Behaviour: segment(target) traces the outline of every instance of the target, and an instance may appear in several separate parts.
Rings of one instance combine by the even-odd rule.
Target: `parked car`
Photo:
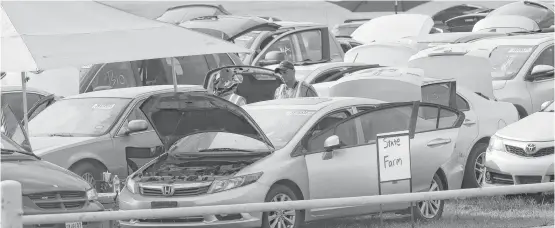
[[[449,106],[465,113],[466,118],[460,130],[460,134],[456,140],[455,154],[444,168],[445,173],[450,180],[450,189],[457,189],[463,187],[480,187],[482,173],[475,172],[475,167],[482,168],[483,164],[483,157],[489,138],[499,129],[518,120],[518,113],[512,104],[504,102],[499,102],[477,94],[492,94],[491,87],[483,86],[489,84],[489,68],[480,66],[487,64],[476,65],[477,70],[452,69],[457,72],[464,71],[459,74],[439,75],[429,71],[429,66],[434,64],[433,60],[425,60],[417,64],[425,69],[419,69],[383,67],[342,72],[338,74],[348,74],[335,81],[321,83],[313,85],[321,97],[358,97],[374,99],[390,102],[398,102],[418,100]],[[456,82],[456,89],[450,84]],[[465,61],[461,59],[456,61]]]
[[[137,108],[149,95],[165,93],[174,89],[172,85],[160,85],[97,91],[67,97],[58,101],[33,118],[29,123],[29,129],[30,141],[36,155],[63,168],[68,169],[82,177],[92,185],[98,187],[101,182],[103,172],[108,171],[123,178],[143,164],[140,160],[134,161],[126,159],[126,151],[134,147],[154,147],[162,144],[150,125],[145,123],[137,124],[135,120],[145,119],[144,114]],[[201,86],[181,85],[177,87],[181,91],[204,91]]]
[[[543,102],[553,100],[554,88],[554,54],[553,50],[554,46],[554,40],[553,33],[538,33],[536,34],[519,35],[500,37],[495,37],[481,40],[467,44],[461,44],[445,45],[424,50],[412,57],[425,56],[435,52],[440,55],[476,55],[489,58],[493,69],[492,75],[493,81],[494,97],[499,100],[513,103],[517,108],[521,118],[540,110],[540,107]]]
[[[499,130],[491,139],[486,153],[484,172],[485,170],[484,186],[497,186],[523,184],[530,184],[554,181],[554,134],[553,130],[554,120],[554,105],[553,101],[547,101],[542,106],[542,110],[532,114],[523,119],[504,128]]]
[[[472,30],[475,24],[479,21],[483,19],[487,16],[489,12],[487,13],[475,13],[462,15],[454,17],[445,21],[445,25],[446,25],[449,32],[472,32]]]
[[[123,62],[97,64],[90,66],[83,67],[80,72],[79,93],[85,93],[98,90],[111,89],[157,85],[173,85],[172,68],[172,58],[161,58],[159,59],[153,59]],[[224,66],[241,65],[241,61],[236,54],[228,53],[215,54],[175,57],[177,79],[179,84],[192,85],[202,85],[205,76],[208,71]]]
[[[151,96],[141,107],[143,111],[169,149],[131,175],[119,196],[119,209],[128,211],[151,208],[222,205],[378,195],[378,163],[376,153],[376,134],[411,129],[414,124],[434,125],[428,132],[415,131],[411,139],[412,186],[414,192],[446,190],[449,180],[445,178],[441,165],[448,161],[453,152],[455,138],[464,118],[464,114],[448,107],[434,104],[409,102],[387,103],[375,100],[358,98],[296,98],[265,101],[238,107],[225,100],[206,95],[200,96],[184,93]],[[154,226],[159,227],[177,226],[242,227],[271,227],[273,223],[284,227],[299,228],[305,221],[380,212],[380,205],[352,207],[338,207],[315,210],[277,211],[219,215],[211,215],[161,219],[139,219],[120,221],[122,227]],[[439,200],[416,203],[415,218],[427,220],[439,218],[443,211],[444,201]],[[407,193],[410,181],[406,180],[395,184],[381,183],[381,194]],[[383,205],[383,211],[397,211],[411,208],[408,203]],[[445,112],[445,117],[432,116],[422,117],[418,112],[425,109]],[[439,138],[444,139],[438,146],[430,148],[425,145],[430,141]],[[187,107],[203,106],[209,103],[212,108],[201,112]],[[434,127],[438,117],[444,124],[440,128]],[[197,142],[210,139],[209,147]],[[188,113],[192,115],[174,115],[175,111]],[[203,123],[194,126],[174,123]]]
[[[220,5],[202,4],[188,4],[169,8],[159,17],[155,20],[174,24],[178,25],[179,24],[197,17],[206,16],[231,15],[231,13],[224,8],[224,7]]]
[[[520,1],[507,4],[495,9],[488,14],[486,18],[503,15],[510,15],[523,16],[528,18],[534,20],[541,29],[545,28],[549,28],[553,26],[555,22],[554,19],[555,15],[554,10],[554,5],[549,3],[531,0],[524,1]]]
[[[26,87],[26,92],[27,106],[28,116],[29,120],[33,118],[45,108],[57,101],[61,97],[58,97],[45,91],[30,87]],[[9,105],[14,114],[18,120],[22,121],[24,116],[22,86],[1,86],[1,105]]]
[[[32,152],[30,147],[21,144],[28,141],[27,135],[21,125],[17,124],[17,131],[13,132],[2,131],[1,138],[1,177],[2,181],[9,180],[18,181],[22,186],[22,193],[23,215],[34,215],[64,213],[75,213],[105,211],[103,205],[97,200],[98,196],[96,190],[88,183],[77,175],[63,168],[43,160]],[[107,223],[101,222],[68,222],[64,224],[44,224],[41,226],[58,226],[91,228],[96,227],[106,227]],[[3,119],[11,119],[13,124],[15,118],[14,114],[9,109],[3,108],[2,113]],[[4,131],[6,127],[3,122],[2,125]]]
[[[182,23],[180,26],[191,29],[198,28],[211,29],[221,31],[228,35],[230,41],[250,49],[251,53],[243,53],[239,55],[245,65],[259,66],[273,69],[281,60],[288,60],[298,65],[307,65],[328,62],[339,62],[343,61],[344,53],[339,43],[329,31],[327,25],[322,25],[314,23],[281,21],[275,23],[256,17],[229,15],[221,15],[223,16],[202,17]]]

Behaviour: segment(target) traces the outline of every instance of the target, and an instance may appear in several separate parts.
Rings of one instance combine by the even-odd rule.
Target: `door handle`
[[[435,139],[428,142],[427,145],[429,147],[437,146],[447,144],[451,142],[451,139],[447,139],[437,138],[439,139]]]
[[[463,123],[463,125],[468,126],[470,126],[475,124],[477,123],[473,120],[467,119],[465,119]]]

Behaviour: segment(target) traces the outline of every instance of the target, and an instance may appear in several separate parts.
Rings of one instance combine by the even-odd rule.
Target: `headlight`
[[[505,151],[504,143],[503,143],[502,139],[496,136],[492,136],[490,139],[489,145],[488,148],[489,151],[495,150],[500,151]]]
[[[263,173],[259,171],[259,173],[250,174],[236,177],[234,177],[227,179],[215,180],[211,185],[208,191],[208,193],[215,193],[232,189],[244,186],[255,182],[261,177]]]
[[[91,189],[90,189],[86,191],[87,199],[90,201],[98,200],[98,196],[97,191],[93,188]]]
[[[138,191],[138,186],[136,182],[136,181],[131,178],[128,178],[126,181],[126,187],[131,193],[136,194]]]

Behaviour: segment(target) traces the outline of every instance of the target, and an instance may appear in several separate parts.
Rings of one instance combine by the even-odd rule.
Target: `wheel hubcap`
[[[418,203],[418,208],[423,217],[430,219],[435,217],[439,211],[441,203],[441,200],[432,200],[428,201],[423,201]],[[434,191],[438,191],[442,190],[440,189],[438,184],[435,179],[433,180],[429,190],[430,192]]]
[[[82,178],[86,181],[93,186],[97,186],[95,185],[96,181],[92,173],[87,172],[87,173],[82,174]]]
[[[485,164],[485,153],[483,152],[479,154],[476,160],[475,165],[474,172],[475,170],[475,177],[478,185],[480,188],[483,184],[483,183],[485,176],[486,171]]]
[[[294,227],[296,218],[294,210],[277,210],[268,213],[268,221],[270,225],[271,228],[290,228]],[[287,195],[282,193],[278,194],[272,198],[271,202],[280,202],[289,201],[293,200]]]

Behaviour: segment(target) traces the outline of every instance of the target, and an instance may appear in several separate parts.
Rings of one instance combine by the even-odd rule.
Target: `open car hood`
[[[464,87],[470,91],[480,93],[490,98],[494,98],[493,92],[491,72],[493,71],[490,60],[483,55],[478,53],[480,50],[471,51],[465,47],[469,45],[448,45],[435,47],[420,51],[419,53],[411,57],[408,63],[409,67],[419,68],[424,70],[426,77],[442,79],[455,79],[458,86]]]
[[[448,85],[449,91],[442,91],[442,93],[447,94],[449,97],[442,96],[441,99],[450,100],[451,95],[456,89],[453,85],[454,80],[446,80],[423,77],[424,71],[420,69],[410,68],[404,68],[385,67],[381,68],[376,68],[358,71],[333,82],[315,84],[314,86],[320,96],[339,97],[358,97],[374,99],[389,102],[420,101],[434,103],[438,103],[437,100],[422,96],[425,86],[435,84],[444,84]]]
[[[230,38],[227,40],[232,40],[241,35],[253,30],[272,31],[277,30],[280,26],[276,24],[263,19],[258,17],[253,17],[230,15],[219,15],[217,16],[209,16],[197,18],[184,22],[179,25],[180,26],[191,29],[208,29],[220,31],[226,34]]]
[[[400,41],[381,41],[354,47],[345,53],[344,62],[362,63],[371,64],[378,64],[381,66],[402,67],[406,67],[411,56],[418,52],[416,44],[411,43],[407,40],[403,41],[399,40]]]
[[[224,132],[242,135],[256,139],[266,143],[270,148],[274,148],[270,141],[253,119],[244,110],[228,101],[202,91],[197,91],[193,92],[172,92],[153,95],[146,99],[140,108],[144,112],[162,141],[166,149],[180,139],[189,135],[202,132]]]
[[[535,31],[540,29],[537,23],[533,20],[523,16],[513,15],[497,15],[499,16],[487,17],[477,22],[473,27],[472,32],[484,32],[488,31],[495,32],[502,32],[507,33],[514,32],[531,31]]]
[[[394,15],[388,15],[375,18],[363,24],[354,31],[351,35],[352,38],[366,44],[377,41],[397,40],[402,38],[413,37],[430,33],[430,31],[435,24],[430,16],[418,14],[396,14]]]

